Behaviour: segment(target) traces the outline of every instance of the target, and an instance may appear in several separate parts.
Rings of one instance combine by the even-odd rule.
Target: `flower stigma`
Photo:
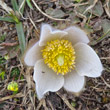
[[[70,71],[75,68],[75,60],[76,56],[75,55],[75,51],[71,43],[72,42],[70,42],[67,40],[53,40],[49,42],[47,42],[47,44],[42,51],[42,54],[45,64],[47,64],[49,68],[50,68],[58,74],[60,73],[60,74],[64,75],[68,73],[68,72],[72,72]]]
[[[58,64],[61,66],[64,64],[64,55],[63,54],[59,54],[56,59],[57,59]]]

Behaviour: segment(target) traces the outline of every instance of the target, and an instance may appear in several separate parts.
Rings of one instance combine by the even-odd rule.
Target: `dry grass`
[[[27,46],[32,40],[38,41],[39,37],[40,29],[41,24],[45,22],[50,24],[55,27],[63,29],[67,26],[72,25],[78,25],[86,31],[90,37],[91,41],[90,45],[95,49],[101,60],[105,69],[102,76],[96,79],[88,78],[84,92],[82,92],[80,96],[76,96],[72,93],[68,93],[62,89],[56,93],[49,92],[44,99],[38,101],[35,90],[35,84],[33,80],[33,68],[26,67],[23,63],[23,60],[20,54],[19,44],[17,34],[14,23],[4,22],[0,22],[0,72],[5,71],[4,79],[0,78],[0,110],[57,110],[109,110],[110,108],[110,33],[104,34],[110,29],[110,25],[107,29],[107,26],[102,25],[102,20],[106,21],[110,23],[110,0],[90,0],[93,2],[84,2],[84,0],[80,0],[80,2],[74,2],[71,0],[46,0],[42,1],[38,0],[32,0],[33,11],[26,4],[24,14],[20,13],[21,17],[20,20],[22,21],[26,38],[26,42]],[[19,92],[15,95],[10,91],[7,90],[7,84],[13,80],[16,80],[19,85]],[[64,12],[64,15],[58,15],[63,17],[57,18],[50,14],[50,15],[46,13],[46,9],[50,9],[48,8],[52,8],[55,10],[60,10]],[[0,6],[0,16],[6,16],[6,11]],[[8,0],[4,0],[7,6],[12,7],[12,4]],[[104,39],[100,39],[97,43],[97,41],[102,35]],[[105,26],[107,31],[105,33]],[[23,5],[22,3],[20,9]]]

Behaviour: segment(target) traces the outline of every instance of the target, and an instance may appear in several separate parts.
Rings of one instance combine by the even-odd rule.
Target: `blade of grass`
[[[95,41],[93,41],[89,44],[91,45],[95,45],[100,42],[105,38],[109,37],[107,36],[106,36],[110,31],[110,29],[100,37]]]
[[[106,33],[104,33],[101,37],[97,39],[97,43],[98,42],[102,40],[106,37],[107,37],[109,36],[105,36],[110,32],[110,28]]]
[[[0,4],[4,10],[8,12],[10,15],[10,13],[14,13],[14,11],[8,6],[7,5],[3,0],[0,0]]]
[[[17,16],[12,14],[8,15],[16,22],[14,23],[19,23],[20,22]]]
[[[23,55],[26,45],[25,38],[23,28],[23,26],[21,22],[17,23],[19,24],[16,24],[17,33],[19,41],[21,52]]]
[[[19,7],[17,3],[17,0],[11,0],[11,3],[13,7],[14,11],[18,11],[19,9]]]
[[[13,24],[15,22],[12,18],[8,17],[1,17],[0,15],[0,21],[12,22]]]
[[[33,9],[32,5],[30,0],[26,0],[28,6],[32,9]]]

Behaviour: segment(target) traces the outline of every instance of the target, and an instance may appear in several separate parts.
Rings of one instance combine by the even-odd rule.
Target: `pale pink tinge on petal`
[[[98,56],[94,50],[88,45],[83,43],[79,43],[74,46],[76,54],[76,62],[75,60],[76,64],[76,71],[77,71],[79,75],[84,76],[93,77],[97,77],[101,76],[103,68],[102,64]]]
[[[83,76],[78,75],[78,74],[74,69],[73,71],[64,76],[64,87],[67,91],[71,92],[78,93],[84,88],[85,84],[85,77]]]
[[[48,41],[59,39],[63,37],[68,34],[67,32],[59,30],[54,29],[48,24],[43,24],[41,28],[41,31],[39,43],[40,46],[45,46],[47,42],[50,42]]]
[[[54,92],[58,91],[61,87],[62,89],[62,87],[64,83],[64,77],[61,75],[57,75],[52,69],[48,68],[48,67],[45,63],[44,65],[44,61],[42,60],[40,60],[36,62],[34,69],[34,73],[33,77],[36,84],[36,90],[38,98],[41,99],[43,98],[45,93],[50,92],[48,91]]]
[[[29,66],[34,66],[37,60],[42,59],[42,54],[41,49],[42,51],[43,47],[39,46],[39,42],[35,43],[29,50],[28,49],[25,55],[24,60],[25,64]]]
[[[72,42],[73,45],[79,42],[86,43],[86,44],[90,42],[89,41],[87,34],[81,29],[75,26],[72,26],[64,30],[64,31],[68,32],[68,35],[64,38]]]

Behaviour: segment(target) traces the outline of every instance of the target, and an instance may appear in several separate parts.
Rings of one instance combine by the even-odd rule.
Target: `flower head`
[[[33,45],[27,52],[24,59],[25,63],[29,66],[34,66],[34,73],[33,77],[36,84],[36,89],[39,100],[40,99],[49,91],[53,92],[57,91],[61,88],[63,87],[68,91],[76,93],[81,91],[83,88],[85,84],[85,76],[92,77],[98,77],[100,76],[103,69],[103,67],[99,58],[93,49],[88,45],[86,45],[90,42],[85,32],[79,28],[74,26],[70,27],[66,29],[62,30],[53,29],[50,25],[46,24],[42,25],[41,30],[40,40]]]
[[[9,83],[7,89],[11,91],[18,91],[18,84],[14,81],[13,81]]]
[[[71,69],[74,69],[75,65],[74,66],[75,62],[75,52],[73,47],[71,43],[72,42],[70,42],[67,40],[53,40],[49,42],[47,42],[47,44],[42,51],[44,53],[42,53],[45,64],[47,64],[49,68],[50,68],[58,74],[60,73],[60,74],[64,75],[71,71]]]

